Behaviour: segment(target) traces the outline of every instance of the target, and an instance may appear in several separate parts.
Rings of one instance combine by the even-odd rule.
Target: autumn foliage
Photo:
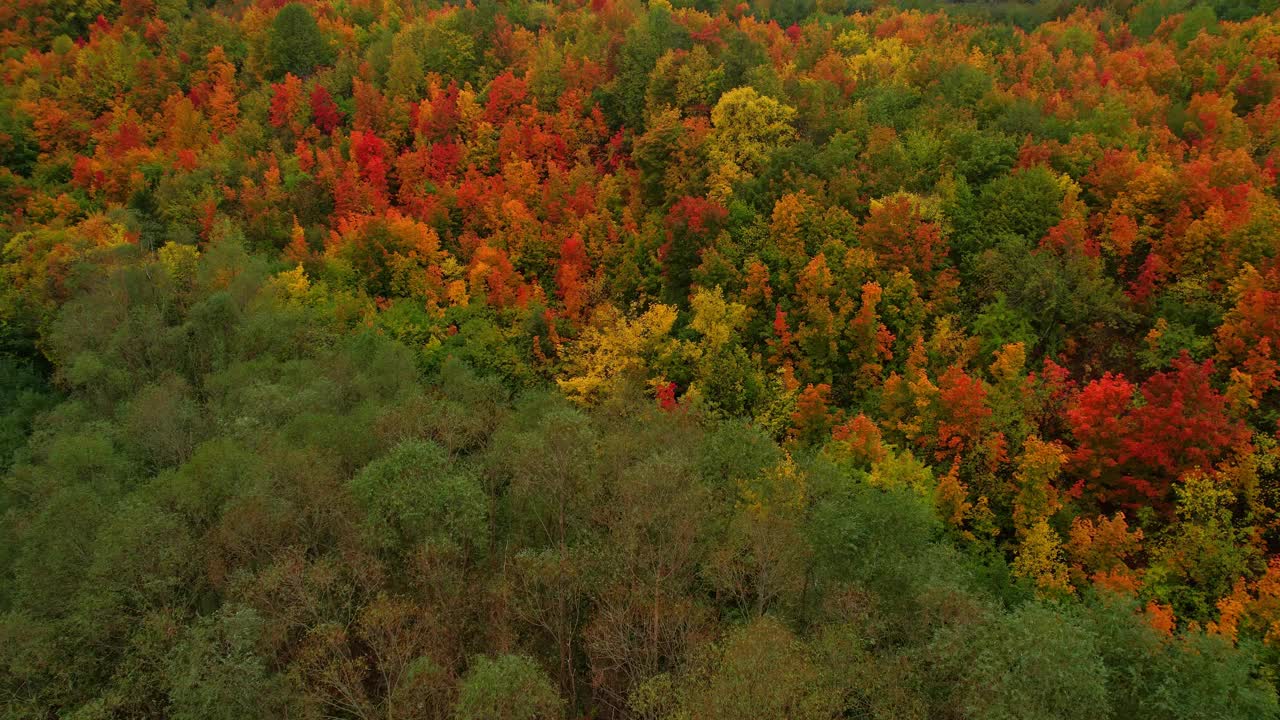
[[[1280,657],[1280,16],[1275,0],[1044,2],[434,2],[17,0],[0,5],[0,717],[372,717],[401,718],[1274,717]]]

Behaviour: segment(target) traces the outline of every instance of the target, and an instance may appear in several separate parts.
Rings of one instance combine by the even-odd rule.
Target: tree
[[[1167,635],[1149,625],[1136,600],[1107,593],[1082,607],[1082,619],[1099,639],[1098,648],[1108,671],[1108,691],[1115,716],[1145,720],[1220,717],[1228,720],[1274,716],[1277,711],[1275,691],[1271,685],[1257,676],[1258,658],[1246,645],[1235,649],[1222,638],[1196,630]]]
[[[1218,600],[1230,594],[1237,579],[1261,570],[1260,550],[1247,540],[1250,529],[1237,520],[1233,511],[1237,499],[1225,474],[1197,470],[1188,474],[1177,488],[1177,521],[1148,549],[1151,556],[1150,566],[1144,579],[1150,595],[1172,607],[1178,616],[1201,622],[1213,617]]]
[[[342,123],[342,114],[326,89],[322,85],[316,84],[310,95],[311,114],[316,126],[326,135],[330,134]]]
[[[958,674],[950,696],[968,716],[992,720],[1093,718],[1109,716],[1110,708],[1107,693],[1107,668],[1100,655],[1097,636],[1081,623],[1048,606],[1032,602],[1008,614],[1001,614],[980,624],[943,633],[932,647],[945,671]]]
[[[740,87],[723,94],[711,112],[712,133],[708,140],[708,160],[712,167],[711,197],[722,202],[732,194],[732,184],[750,177],[762,168],[769,154],[794,138],[795,131],[791,124],[796,112],[794,108],[783,104],[771,97],[761,95],[752,87]]]
[[[295,118],[299,110],[302,91],[302,84],[299,78],[291,73],[287,73],[283,82],[272,85],[273,93],[269,118],[269,123],[276,128],[289,128],[295,133],[299,132],[301,125]]]
[[[796,720],[815,720],[832,717],[834,698],[821,683],[820,672],[809,656],[807,650],[781,622],[766,615],[733,632],[721,642],[708,649],[687,680],[679,706],[684,716],[720,720],[748,717],[790,718]]]
[[[694,462],[686,444],[670,434],[676,429],[660,421],[654,423],[663,430],[638,443],[615,437],[610,442],[636,445],[637,455],[613,481],[615,493],[601,514],[606,532],[604,547],[594,613],[583,634],[597,694],[620,705],[643,680],[672,668],[708,629],[709,621],[705,606],[692,598],[706,554],[711,523],[708,486],[694,473]],[[656,440],[665,440],[666,448],[647,447]]]
[[[1053,173],[1042,167],[1028,168],[993,180],[983,187],[977,201],[978,220],[972,228],[964,228],[958,249],[963,255],[990,245],[990,238],[998,238],[1004,235],[1015,235],[1033,243],[1038,242],[1061,218],[1060,203],[1064,193]]]
[[[281,7],[272,22],[268,37],[267,62],[276,78],[280,78],[290,73],[301,78],[307,78],[317,67],[332,64],[335,53],[328,39],[321,31],[310,9],[302,3],[290,2]]]
[[[645,95],[654,66],[667,50],[674,48],[686,48],[689,44],[688,31],[674,19],[671,7],[667,2],[651,5],[640,21],[627,28],[624,41],[618,53],[618,71],[611,83],[608,106],[612,117],[624,126],[640,131],[644,126]]]
[[[298,657],[292,664],[308,687],[311,704],[323,706],[331,712],[362,718],[385,718],[389,720],[409,720],[413,718],[443,719],[453,685],[447,665],[450,635],[434,613],[412,601],[379,593],[363,604],[349,621],[326,620],[309,628],[305,637],[298,644]]]
[[[392,211],[384,215],[353,215],[342,218],[326,243],[326,259],[333,271],[347,275],[351,283],[375,297],[412,297],[432,306],[444,299],[445,292],[439,266],[446,256],[439,250],[439,236],[430,226]],[[370,171],[376,173],[383,168],[380,142],[375,138],[356,150]]]
[[[204,718],[230,720],[248,715],[287,713],[286,702],[298,700],[288,696],[284,679],[271,673],[259,648],[262,620],[252,608],[228,605],[193,626],[174,652],[168,671],[172,684],[170,695],[172,717],[184,720]]]
[[[906,194],[894,196],[871,204],[870,214],[860,230],[867,241],[888,265],[905,267],[922,280],[941,262],[945,243],[940,225],[934,220],[927,218],[919,200]]]
[[[461,468],[453,468],[444,449],[430,442],[406,441],[364,468],[350,483],[351,491],[366,513],[365,525],[375,546],[394,553],[405,553],[423,545],[440,547],[448,551],[467,553],[483,549],[487,544],[487,503],[478,479]]]
[[[1212,361],[1198,364],[1185,355],[1175,360],[1171,370],[1155,374],[1140,386],[1141,404],[1135,403],[1135,387],[1121,376],[1106,375],[1086,385],[1065,415],[1078,444],[1071,458],[1076,470],[1084,474],[1075,491],[1085,491],[1101,502],[1132,509],[1153,502],[1167,511],[1174,481],[1197,467],[1207,470],[1248,439],[1245,427],[1229,415],[1225,398],[1211,385]]]
[[[666,242],[658,249],[666,282],[666,296],[668,301],[680,305],[687,304],[694,268],[699,264],[703,252],[717,236],[727,219],[727,210],[718,203],[695,197],[683,197],[669,209],[665,220]]]
[[[457,720],[550,720],[561,717],[563,702],[536,663],[528,657],[516,655],[504,655],[493,659],[478,657],[462,681],[454,715]]]
[[[801,599],[812,552],[804,535],[804,524],[809,506],[807,477],[788,456],[754,477],[738,480],[739,506],[729,521],[727,531],[712,552],[703,572],[715,584],[717,591],[736,604],[743,616],[759,617],[770,611],[781,611],[795,607]]]
[[[669,340],[668,336],[675,322],[676,308],[666,305],[654,305],[639,317],[629,320],[607,305],[599,308],[590,326],[586,328],[567,360],[566,377],[557,380],[560,387],[570,397],[583,403],[599,402],[618,390],[623,381],[637,373],[644,374],[649,362]]]
[[[490,84],[488,89],[484,116],[487,121],[496,125],[501,125],[516,107],[520,105],[525,101],[527,94],[527,84],[523,80],[516,78],[512,73],[508,72],[495,78]]]
[[[1039,595],[1053,597],[1069,594],[1072,590],[1068,576],[1067,565],[1063,562],[1060,538],[1044,519],[1040,519],[1022,532],[1022,538],[1011,569],[1014,576],[1027,579],[1033,583]]]

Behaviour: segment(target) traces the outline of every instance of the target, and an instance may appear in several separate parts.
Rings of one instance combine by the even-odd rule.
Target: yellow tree
[[[746,178],[761,168],[771,151],[792,139],[796,135],[791,123],[796,114],[795,109],[767,96],[763,96],[751,87],[742,87],[724,93],[711,112],[712,132],[709,139],[708,156],[712,170],[710,185],[712,198],[723,202],[731,193],[733,183]]]
[[[677,313],[675,306],[656,304],[638,318],[628,319],[612,306],[604,306],[598,310],[592,324],[586,329],[568,356],[566,377],[556,380],[562,390],[577,402],[588,404],[600,401],[611,394],[628,375],[643,374],[648,365],[647,358],[652,357],[669,339],[668,335],[674,324]]]
[[[1061,537],[1049,524],[1048,519],[1062,506],[1054,483],[1067,459],[1066,450],[1059,444],[1032,437],[1027,439],[1015,476],[1018,492],[1014,504],[1013,516],[1019,540],[1019,546],[1013,566],[1014,575],[1032,580],[1039,594],[1050,595],[1072,593],[1068,570],[1062,556]]]

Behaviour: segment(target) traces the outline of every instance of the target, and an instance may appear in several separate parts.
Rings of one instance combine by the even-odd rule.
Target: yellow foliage
[[[1025,345],[1021,342],[1004,344],[1000,349],[995,352],[995,358],[989,368],[994,379],[998,382],[1012,384],[1018,382],[1023,378],[1026,359]]]
[[[758,170],[772,151],[795,136],[795,131],[790,123],[796,114],[795,109],[769,97],[761,95],[751,87],[740,87],[723,94],[711,112],[713,131],[708,143],[708,159],[713,171],[710,181],[712,198],[723,202],[731,192],[732,184]]]
[[[936,195],[925,196],[900,190],[885,196],[872,199],[869,204],[869,209],[873,211],[882,208],[887,202],[896,201],[905,198],[923,221],[928,222],[945,222],[942,199]]]
[[[1056,532],[1048,524],[1046,520],[1041,519],[1026,532],[1013,563],[1012,571],[1015,576],[1032,580],[1040,596],[1057,596],[1073,593],[1068,577],[1068,570],[1062,558],[1061,540]]]
[[[807,501],[807,484],[805,476],[796,465],[791,456],[787,454],[784,459],[757,479],[739,482],[740,504],[747,512],[763,517],[773,514],[783,514],[800,512],[805,508]]]
[[[939,479],[936,492],[936,503],[942,517],[950,524],[956,527],[961,526],[973,505],[968,499],[968,490],[958,477],[958,466],[953,464],[949,472]]]
[[[591,325],[587,327],[567,358],[567,377],[556,381],[568,396],[580,403],[589,404],[597,402],[615,390],[618,380],[627,373],[643,369],[647,366],[646,357],[653,354],[667,339],[676,318],[677,312],[675,306],[656,304],[635,320],[630,320],[609,305],[598,309]]]
[[[446,290],[446,298],[451,305],[458,306],[466,305],[471,300],[468,292],[467,283],[463,280],[454,280],[448,283]]]
[[[771,234],[778,247],[785,255],[799,257],[806,254],[805,247],[801,233],[801,223],[803,215],[807,212],[812,202],[802,190],[800,193],[787,193],[776,202],[771,217]]]
[[[1185,522],[1196,523],[1208,523],[1221,520],[1224,516],[1229,517],[1231,504],[1235,501],[1235,494],[1221,480],[1221,476],[1208,474],[1197,469],[1186,474],[1181,484],[1175,491],[1178,497],[1177,515]]]
[[[869,34],[862,30],[857,28],[852,28],[841,33],[833,42],[833,47],[840,52],[849,55],[860,54],[866,51],[873,41]]]
[[[307,294],[311,287],[302,265],[298,264],[295,269],[278,273],[275,279],[276,283],[284,292],[286,297],[295,301],[301,301]]]
[[[691,300],[693,317],[689,327],[703,335],[703,343],[708,351],[715,351],[729,342],[746,321],[748,310],[745,306],[738,303],[725,301],[721,288],[717,287],[711,290],[700,288],[695,292]]]
[[[1046,519],[1062,506],[1054,483],[1067,460],[1066,449],[1056,441],[1045,442],[1034,436],[1027,439],[1023,452],[1018,459],[1018,468],[1015,473],[1015,480],[1019,490],[1015,502],[1013,517],[1016,525],[1022,529]]]
[[[933,492],[937,484],[931,469],[917,459],[908,450],[900,453],[892,453],[882,460],[873,464],[867,483],[877,487],[884,488],[909,487],[922,496],[926,496]]]
[[[859,82],[874,78],[883,82],[902,75],[906,70],[912,58],[912,51],[901,39],[895,37],[871,41],[865,51],[848,59],[851,75]]]
[[[157,251],[157,257],[161,265],[172,279],[181,283],[189,281],[194,275],[199,254],[198,250],[193,246],[169,242]]]

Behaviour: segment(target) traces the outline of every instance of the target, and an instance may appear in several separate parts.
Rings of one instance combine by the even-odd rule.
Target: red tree
[[[313,120],[317,128],[326,134],[330,134],[342,123],[342,114],[326,89],[322,86],[316,85],[311,94],[310,101]]]
[[[1140,389],[1141,402],[1135,402],[1134,386],[1121,376],[1105,375],[1087,385],[1067,413],[1068,424],[1078,444],[1072,456],[1073,467],[1080,476],[1073,493],[1084,492],[1101,503],[1129,508],[1150,504],[1166,509],[1172,483],[1196,467],[1209,468],[1249,439],[1245,425],[1228,415],[1226,399],[1211,385],[1212,361],[1196,364],[1185,353],[1173,362],[1171,370],[1154,374]]]
[[[523,102],[527,94],[527,87],[524,81],[516,78],[512,73],[508,71],[497,77],[490,83],[485,110],[485,120],[496,125],[503,122],[512,109]]]

